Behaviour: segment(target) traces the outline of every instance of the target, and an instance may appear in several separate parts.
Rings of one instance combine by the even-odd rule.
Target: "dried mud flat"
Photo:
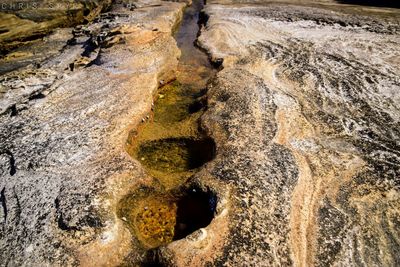
[[[366,266],[400,266],[400,197],[399,186],[400,98],[400,12],[396,9],[346,5],[328,1],[208,1],[200,17],[201,31],[196,44],[208,54],[219,72],[200,72],[195,75],[181,75],[191,67],[182,68],[178,60],[182,52],[181,62],[188,62],[184,44],[175,41],[172,35],[183,16],[185,3],[158,1],[137,1],[133,7],[117,3],[88,25],[55,30],[49,38],[59,43],[59,50],[49,57],[40,57],[40,62],[1,75],[0,158],[0,257],[2,266],[139,266],[143,265],[190,266]],[[198,86],[193,93],[196,105],[186,105],[194,110],[171,129],[169,113],[180,118],[182,114],[168,106],[151,106],[156,98],[169,102],[169,95],[157,89],[177,77],[184,84],[187,79],[197,80]],[[172,236],[181,217],[174,215],[184,203],[201,203],[200,213],[207,213],[207,220],[195,213],[193,217],[203,221],[194,232]],[[160,244],[146,238],[159,224],[166,229]],[[156,132],[151,123],[157,118],[157,109],[170,127]],[[145,152],[135,150],[140,139],[154,142]],[[216,150],[199,163],[191,159],[203,153],[201,149]],[[159,217],[173,217],[167,221],[160,220],[145,228],[158,212]],[[163,183],[164,177],[177,176],[184,181]],[[175,163],[184,171],[169,175]],[[211,140],[206,144],[194,145],[198,140]],[[191,160],[175,159],[175,155],[183,155]],[[160,165],[144,162],[148,157]]]

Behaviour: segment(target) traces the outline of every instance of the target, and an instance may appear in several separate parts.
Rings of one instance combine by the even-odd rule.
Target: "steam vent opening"
[[[215,142],[210,138],[199,139],[183,138],[169,138],[161,140],[149,141],[140,144],[138,152],[138,157],[143,165],[150,169],[168,173],[188,171],[200,167],[205,163],[213,159],[215,152]]]
[[[198,187],[190,187],[176,196],[164,195],[151,196],[141,200],[133,200],[137,203],[132,203],[132,200],[128,198],[124,206],[121,211],[120,216],[127,224],[132,232],[133,231],[140,243],[147,249],[152,249],[169,243],[175,240],[181,239],[201,228],[208,226],[214,217],[217,203],[217,197],[213,192],[205,191]]]

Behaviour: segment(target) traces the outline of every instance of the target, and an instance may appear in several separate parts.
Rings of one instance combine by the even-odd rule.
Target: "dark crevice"
[[[214,67],[220,70],[222,69],[223,61],[223,59],[221,58],[217,58],[215,59],[211,59],[211,61]]]
[[[204,97],[203,99],[197,100],[190,104],[188,108],[190,113],[192,114],[197,112],[201,110],[206,107],[207,103],[207,101]]]
[[[3,210],[4,217],[4,221],[8,220],[7,219],[8,212],[6,200],[5,193],[5,188],[4,186],[0,193],[0,200]]]
[[[214,217],[215,212],[217,203],[217,197],[213,192],[209,191],[204,191],[198,187],[190,187],[185,193],[177,202],[177,214],[175,230],[174,240],[178,240],[183,238],[201,228],[203,228],[209,225]]]
[[[18,115],[18,111],[16,107],[16,104],[12,105],[9,109],[10,109],[10,116],[12,117]]]
[[[38,32],[40,33],[35,33],[29,36],[20,37],[15,40],[16,41],[23,43],[21,42],[28,42],[35,41],[41,39],[45,37],[50,33],[48,32]]]
[[[43,93],[39,92],[37,92],[35,93],[28,97],[30,98],[27,99],[32,100],[42,99],[46,97]]]
[[[91,10],[87,8],[85,10],[84,8],[83,14],[84,16],[88,16],[91,12]]]
[[[9,174],[12,176],[16,174],[16,172],[15,159],[13,153],[9,150],[7,149],[2,152],[0,152],[0,154],[5,154],[9,156]]]
[[[204,11],[201,11],[199,14],[199,20],[198,22],[199,26],[205,26],[207,23],[209,19],[209,15]],[[200,30],[198,34],[199,36],[200,34]]]
[[[20,222],[21,214],[21,210],[22,212],[20,201],[15,189],[15,187],[13,187],[13,191],[15,198],[16,202],[15,215],[15,220],[17,224]]]
[[[10,175],[12,176],[16,174],[16,170],[15,161],[13,154],[11,152],[9,153],[10,157],[10,162],[9,160],[10,166]]]
[[[158,249],[152,249],[147,251],[146,250],[146,255],[144,260],[142,264],[140,265],[143,267],[167,267],[168,265],[162,262]]]
[[[83,223],[88,226],[93,228],[97,228],[104,227],[104,225],[99,217],[97,217],[93,215],[89,215],[85,217]]]
[[[94,59],[88,63],[85,67],[86,68],[94,65],[99,66],[103,64],[101,59],[101,55],[100,51],[99,51]]]
[[[58,196],[55,200],[56,215],[56,219],[58,227],[62,230],[65,231],[71,231],[78,230],[78,228],[73,226],[69,226],[64,220],[63,215],[60,209],[60,202]]]
[[[92,36],[83,46],[84,50],[81,54],[81,56],[86,57],[90,57],[90,56],[95,49],[99,46],[99,44],[96,39]]]

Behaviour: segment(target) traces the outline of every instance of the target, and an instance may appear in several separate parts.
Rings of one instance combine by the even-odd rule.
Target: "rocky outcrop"
[[[106,0],[59,1],[44,0],[34,1],[23,1],[5,0],[0,5],[0,57],[0,74],[31,64],[39,64],[43,60],[59,54],[66,42],[69,38],[68,31],[62,30],[63,27],[73,27],[76,25],[90,22],[102,12],[107,10],[110,7],[112,0]]]
[[[181,19],[184,3],[147,2],[136,3],[137,10],[132,11],[123,5],[114,5],[110,12],[102,14],[98,20],[84,27],[69,29],[70,41],[57,56],[52,57],[39,66],[30,66],[2,75],[2,88],[0,127],[1,158],[0,201],[0,256],[2,266],[83,265],[119,265],[131,249],[129,232],[122,225],[122,221],[116,218],[116,208],[112,201],[139,182],[147,179],[142,169],[123,149],[130,127],[136,127],[151,107],[152,97],[161,80],[167,81],[173,79],[180,53],[170,32]],[[99,201],[99,197],[112,199]]]
[[[395,266],[399,264],[399,180],[399,79],[399,18],[397,10],[340,6],[332,2],[286,4],[270,1],[255,3],[209,2],[204,13],[207,23],[199,39],[200,45],[207,50],[214,61],[223,63],[223,69],[209,87],[209,108],[203,120],[217,143],[217,156],[209,172],[215,179],[231,186],[229,221],[229,229],[222,255],[214,264],[259,266],[284,265],[309,266],[348,265],[354,266],[365,265]]]

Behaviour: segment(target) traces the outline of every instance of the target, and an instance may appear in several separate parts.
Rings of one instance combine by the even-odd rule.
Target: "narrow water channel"
[[[202,134],[199,129],[199,119],[203,112],[206,104],[205,93],[206,83],[215,71],[208,59],[207,55],[194,46],[199,29],[198,23],[200,10],[204,7],[200,0],[195,0],[192,5],[186,8],[181,24],[174,36],[181,51],[181,57],[179,62],[176,80],[160,88],[154,99],[154,107],[149,120],[132,133],[128,142],[128,152],[142,163],[153,177],[157,178],[163,186],[169,189],[181,184],[192,174],[193,170],[210,160],[213,156],[213,141]]]
[[[174,36],[181,51],[176,80],[160,88],[153,100],[154,104],[149,119],[136,130],[131,132],[127,144],[127,150],[131,156],[138,160],[146,170],[159,184],[161,189],[155,190],[150,189],[142,191],[127,197],[121,201],[119,212],[120,217],[127,223],[129,229],[145,249],[152,249],[184,237],[198,229],[207,226],[212,220],[216,206],[216,198],[214,194],[187,184],[190,177],[204,164],[213,159],[215,151],[215,145],[213,140],[205,135],[200,127],[199,120],[206,107],[206,86],[209,79],[217,72],[210,63],[206,54],[199,50],[195,45],[196,38],[199,31],[199,14],[203,6],[202,0],[194,0],[191,6],[186,7],[182,21]],[[183,192],[180,188],[186,188]]]

